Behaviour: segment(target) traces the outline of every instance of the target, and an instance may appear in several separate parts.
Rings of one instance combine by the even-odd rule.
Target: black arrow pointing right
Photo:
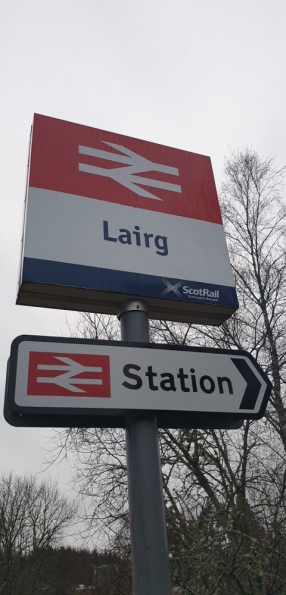
[[[256,403],[261,387],[261,383],[257,377],[253,372],[248,364],[246,360],[238,358],[230,358],[240,373],[243,377],[247,384],[239,409],[254,410]]]

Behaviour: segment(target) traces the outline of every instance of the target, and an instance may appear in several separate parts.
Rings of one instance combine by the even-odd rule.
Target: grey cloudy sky
[[[222,179],[223,161],[228,149],[251,146],[264,156],[276,156],[278,166],[286,165],[286,86],[285,82],[286,30],[286,0],[123,0],[0,0],[0,97],[1,279],[0,390],[4,396],[6,364],[12,339],[21,334],[39,334],[56,335],[67,334],[64,312],[15,306],[29,136],[32,117],[35,112],[148,140],[211,156],[218,187]],[[43,461],[49,430],[12,429],[0,419],[0,471],[13,469],[17,472],[39,472]],[[66,464],[51,468],[47,473],[58,478],[65,490],[70,474]],[[70,324],[74,323],[76,316],[68,313]]]

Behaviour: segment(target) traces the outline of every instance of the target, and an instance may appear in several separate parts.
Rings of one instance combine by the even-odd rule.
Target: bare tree
[[[0,479],[0,591],[5,595],[15,595],[27,593],[31,594],[37,592],[37,577],[50,546],[55,546],[60,542],[76,513],[76,506],[60,495],[56,486],[50,483],[38,482],[35,477],[18,477],[11,473],[2,475]]]
[[[285,475],[286,431],[285,389],[286,341],[286,276],[285,209],[282,199],[284,169],[276,169],[272,160],[262,159],[254,151],[246,150],[232,154],[226,163],[224,185],[220,196],[227,238],[240,304],[239,311],[219,328],[203,327],[157,321],[151,322],[152,338],[158,342],[244,349],[255,357],[273,382],[273,394],[264,421],[246,422],[240,431],[162,431],[160,435],[164,490],[174,584],[181,587],[184,593],[233,595],[273,595],[286,593],[286,518]],[[127,530],[126,465],[123,433],[119,431],[73,430],[62,435],[65,445],[75,450],[78,456],[77,472],[81,490],[93,497],[89,517],[94,527],[109,518],[109,525],[123,533]],[[100,318],[94,317],[88,331],[98,337],[103,327]]]
[[[272,407],[268,412],[268,420],[278,434],[286,450],[285,372],[286,350],[286,268],[285,205],[282,199],[284,168],[278,170],[274,168],[273,160],[262,160],[255,152],[247,150],[233,154],[226,164],[225,171],[225,180],[221,196],[221,201],[228,244],[240,305],[238,312],[217,331],[200,329],[203,338],[218,346],[230,346],[245,349],[253,354],[270,377],[273,384]]]
[[[285,328],[286,272],[285,247],[285,209],[281,199],[284,170],[274,169],[272,160],[262,160],[255,152],[246,150],[232,155],[226,164],[224,184],[221,199],[226,232],[240,304],[239,312],[219,328],[201,327],[194,329],[185,325],[186,341],[202,345],[243,349],[251,352],[271,378],[274,388],[271,403],[264,422],[246,422],[240,432],[165,432],[163,437],[165,460],[171,460],[167,476],[169,487],[165,486],[172,510],[176,502],[177,517],[185,519],[186,502],[198,502],[199,509],[194,508],[196,518],[205,518],[203,501],[207,499],[207,519],[212,509],[217,529],[215,539],[222,531],[228,550],[218,547],[219,563],[215,573],[210,559],[207,566],[210,572],[205,592],[228,593],[228,589],[238,593],[282,593],[285,588],[285,526],[284,522],[285,506],[285,357],[286,353]],[[164,341],[169,327],[155,326],[155,330]],[[173,324],[170,330],[173,338],[175,329]]]

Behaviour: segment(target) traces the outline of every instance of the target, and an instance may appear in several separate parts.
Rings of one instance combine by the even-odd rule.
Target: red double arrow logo
[[[71,396],[94,397],[103,397],[110,398],[110,356],[100,355],[40,352],[30,352],[28,376],[28,395],[49,396]]]

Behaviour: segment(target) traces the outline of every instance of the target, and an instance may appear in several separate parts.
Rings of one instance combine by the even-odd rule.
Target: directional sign
[[[35,114],[33,127],[30,157],[21,273],[17,303],[29,305],[117,314],[119,304],[128,297],[143,297],[148,302],[150,317],[210,324],[221,324],[238,306],[210,159],[204,156]]]
[[[93,417],[91,424],[96,425],[100,416],[155,415],[164,420],[165,426],[174,427],[172,423],[172,416],[180,421],[181,427],[189,427],[192,416],[204,426],[204,416],[227,416],[229,420],[258,419],[263,415],[271,390],[271,384],[251,355],[241,351],[194,348],[107,341],[96,341],[30,336],[21,336],[12,342],[7,388],[7,406],[9,411],[22,416],[31,415],[71,415]],[[73,425],[80,425],[77,420]]]

